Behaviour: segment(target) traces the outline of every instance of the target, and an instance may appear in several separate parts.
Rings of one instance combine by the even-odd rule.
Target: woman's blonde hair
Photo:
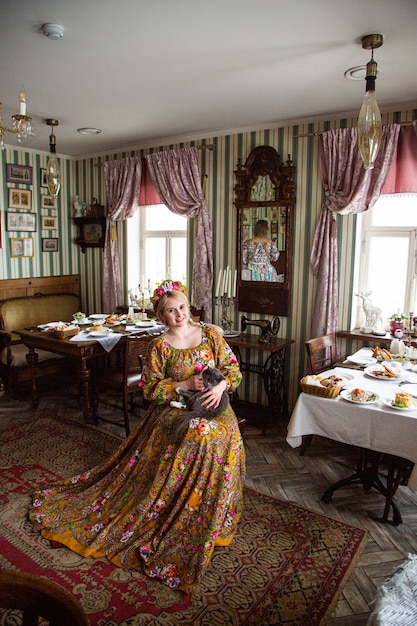
[[[254,236],[268,237],[267,236],[269,231],[269,224],[267,220],[262,219],[257,221],[254,227]]]

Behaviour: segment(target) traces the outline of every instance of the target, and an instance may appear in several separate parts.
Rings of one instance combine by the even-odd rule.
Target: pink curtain
[[[414,121],[412,125],[401,127],[396,151],[393,159],[381,194],[408,193],[417,193],[417,121]]]
[[[138,208],[141,178],[142,164],[140,157],[132,157],[104,163],[104,172],[108,203],[110,208],[107,216],[103,266],[103,312],[112,313],[123,300],[119,255],[116,231],[116,221],[125,220],[132,216]]]
[[[338,315],[338,270],[337,215],[360,213],[373,206],[381,193],[393,155],[397,145],[400,125],[385,125],[383,129],[382,142],[374,169],[364,170],[357,146],[357,128],[331,130],[321,134],[320,141],[320,163],[325,195],[325,199],[320,217],[316,226],[311,255],[311,264],[313,272],[317,278],[317,284],[311,326],[311,336],[313,337],[337,331]]]
[[[194,264],[192,282],[192,303],[197,309],[205,308],[205,321],[211,321],[212,307],[213,262],[212,257],[212,228],[211,219],[203,196],[198,165],[197,148],[184,148],[153,153],[145,156],[146,161],[154,184],[162,202],[173,212],[184,217],[195,218],[197,224],[195,245]]]

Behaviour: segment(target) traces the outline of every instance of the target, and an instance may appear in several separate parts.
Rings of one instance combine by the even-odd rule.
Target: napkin
[[[118,333],[110,333],[109,335],[101,337],[92,337],[89,333],[85,331],[80,331],[76,336],[71,337],[70,341],[82,342],[83,341],[96,341],[109,353],[119,341],[121,339],[122,335]]]

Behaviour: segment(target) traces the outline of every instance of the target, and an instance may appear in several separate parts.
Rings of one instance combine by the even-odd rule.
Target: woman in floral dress
[[[242,253],[242,269],[251,270],[251,281],[259,281],[278,282],[278,275],[276,270],[272,263],[278,260],[280,254],[275,243],[269,237],[269,223],[265,220],[258,220],[254,227],[254,237],[243,242]]]
[[[245,453],[235,414],[230,406],[215,420],[193,419],[181,433],[178,443],[173,443],[176,426],[184,415],[184,409],[171,407],[170,402],[177,399],[177,387],[198,390],[204,389],[201,371],[212,364],[221,370],[226,379],[216,387],[205,391],[205,405],[217,406],[224,389],[233,392],[242,380],[236,357],[215,326],[192,322],[184,286],[177,282],[166,281],[154,291],[154,308],[166,327],[165,334],[152,340],[149,347],[141,382],[145,396],[151,403],[144,420],[105,463],[75,477],[34,493],[30,515],[31,522],[46,538],[59,542],[79,554],[98,558],[107,557],[113,564],[125,568],[137,568],[173,587],[189,593],[199,581],[209,565],[215,546],[227,546],[233,539],[243,506],[243,482],[245,470]]]

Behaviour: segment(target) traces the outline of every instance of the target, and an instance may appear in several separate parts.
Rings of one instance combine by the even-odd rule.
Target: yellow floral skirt
[[[174,429],[185,412],[163,405],[156,405],[150,408],[144,420],[105,463],[81,474],[35,493],[29,515],[35,529],[39,529],[44,537],[59,542],[79,554],[99,558],[105,556],[118,567],[142,569],[148,576],[160,579],[169,586],[189,593],[199,581],[207,568],[216,545],[228,545],[234,536],[243,506],[243,484],[245,469],[245,453],[235,414],[230,406],[221,416],[210,422],[201,418],[193,419],[178,443],[173,443]]]

